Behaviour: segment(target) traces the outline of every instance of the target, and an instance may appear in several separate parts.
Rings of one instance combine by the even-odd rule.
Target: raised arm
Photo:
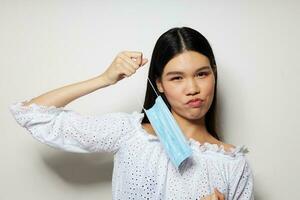
[[[138,52],[129,52],[125,51],[118,54],[112,63],[106,71],[102,74],[98,76],[88,80],[69,85],[53,90],[34,98],[27,102],[24,102],[24,107],[33,103],[40,105],[48,106],[63,107],[72,101],[80,97],[95,91],[101,88],[114,84],[125,77],[128,77],[135,73],[138,68],[146,63],[147,59],[142,59],[142,53]]]
[[[24,102],[23,106],[27,106],[33,103],[40,105],[47,106],[63,107],[72,101],[80,97],[95,91],[101,88],[109,86],[110,84],[107,78],[104,74],[100,74],[102,75],[95,77],[91,79],[76,83],[69,85],[50,91],[32,99],[30,101]]]
[[[30,132],[33,137],[41,142],[53,147],[68,151],[77,152],[99,152],[103,151],[112,152],[116,152],[124,141],[128,138],[135,128],[134,123],[141,115],[134,113],[130,114],[121,112],[109,113],[98,116],[83,115],[71,110],[62,108],[67,104],[77,98],[92,92],[98,89],[114,84],[125,76],[129,76],[135,72],[139,65],[135,62],[131,60],[131,56],[134,57],[137,53],[127,52],[119,54],[108,69],[101,75],[91,79],[66,86],[48,92],[30,100],[22,101],[13,103],[9,108],[14,117],[19,124]],[[143,59],[142,66],[146,63],[147,59]],[[137,62],[142,59],[136,58]]]

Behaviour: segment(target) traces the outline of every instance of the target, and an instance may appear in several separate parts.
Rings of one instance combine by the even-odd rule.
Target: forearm
[[[105,76],[101,75],[100,76],[76,83],[72,84],[50,91],[32,99],[28,102],[23,104],[26,106],[33,103],[37,104],[42,105],[48,106],[63,107],[72,101],[80,97],[95,91],[101,88],[109,86],[110,84],[107,80]]]

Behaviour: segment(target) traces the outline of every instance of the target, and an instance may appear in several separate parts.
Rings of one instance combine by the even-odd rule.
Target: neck
[[[180,127],[187,138],[192,138],[199,141],[200,142],[205,142],[211,140],[212,137],[207,130],[205,124],[205,117],[203,117],[199,119],[193,120],[187,119],[179,115],[172,111],[172,113],[179,126]]]

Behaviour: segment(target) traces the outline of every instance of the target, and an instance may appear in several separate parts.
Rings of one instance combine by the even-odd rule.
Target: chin
[[[187,113],[189,114],[186,116],[187,118],[193,120],[197,120],[203,118],[204,116],[200,110],[199,111]]]

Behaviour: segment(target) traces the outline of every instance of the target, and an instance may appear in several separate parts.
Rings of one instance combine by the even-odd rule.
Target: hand
[[[144,65],[148,62],[148,58],[143,58],[143,56],[142,52],[128,51],[122,51],[117,55],[111,64],[108,68],[102,75],[106,77],[106,78],[110,84],[114,84],[120,80],[126,77],[128,77],[135,73],[138,68]]]
[[[200,199],[203,200],[225,200],[225,197],[223,193],[222,195],[221,191],[220,193],[216,187],[214,190],[214,191],[215,192],[210,195],[206,196]]]

